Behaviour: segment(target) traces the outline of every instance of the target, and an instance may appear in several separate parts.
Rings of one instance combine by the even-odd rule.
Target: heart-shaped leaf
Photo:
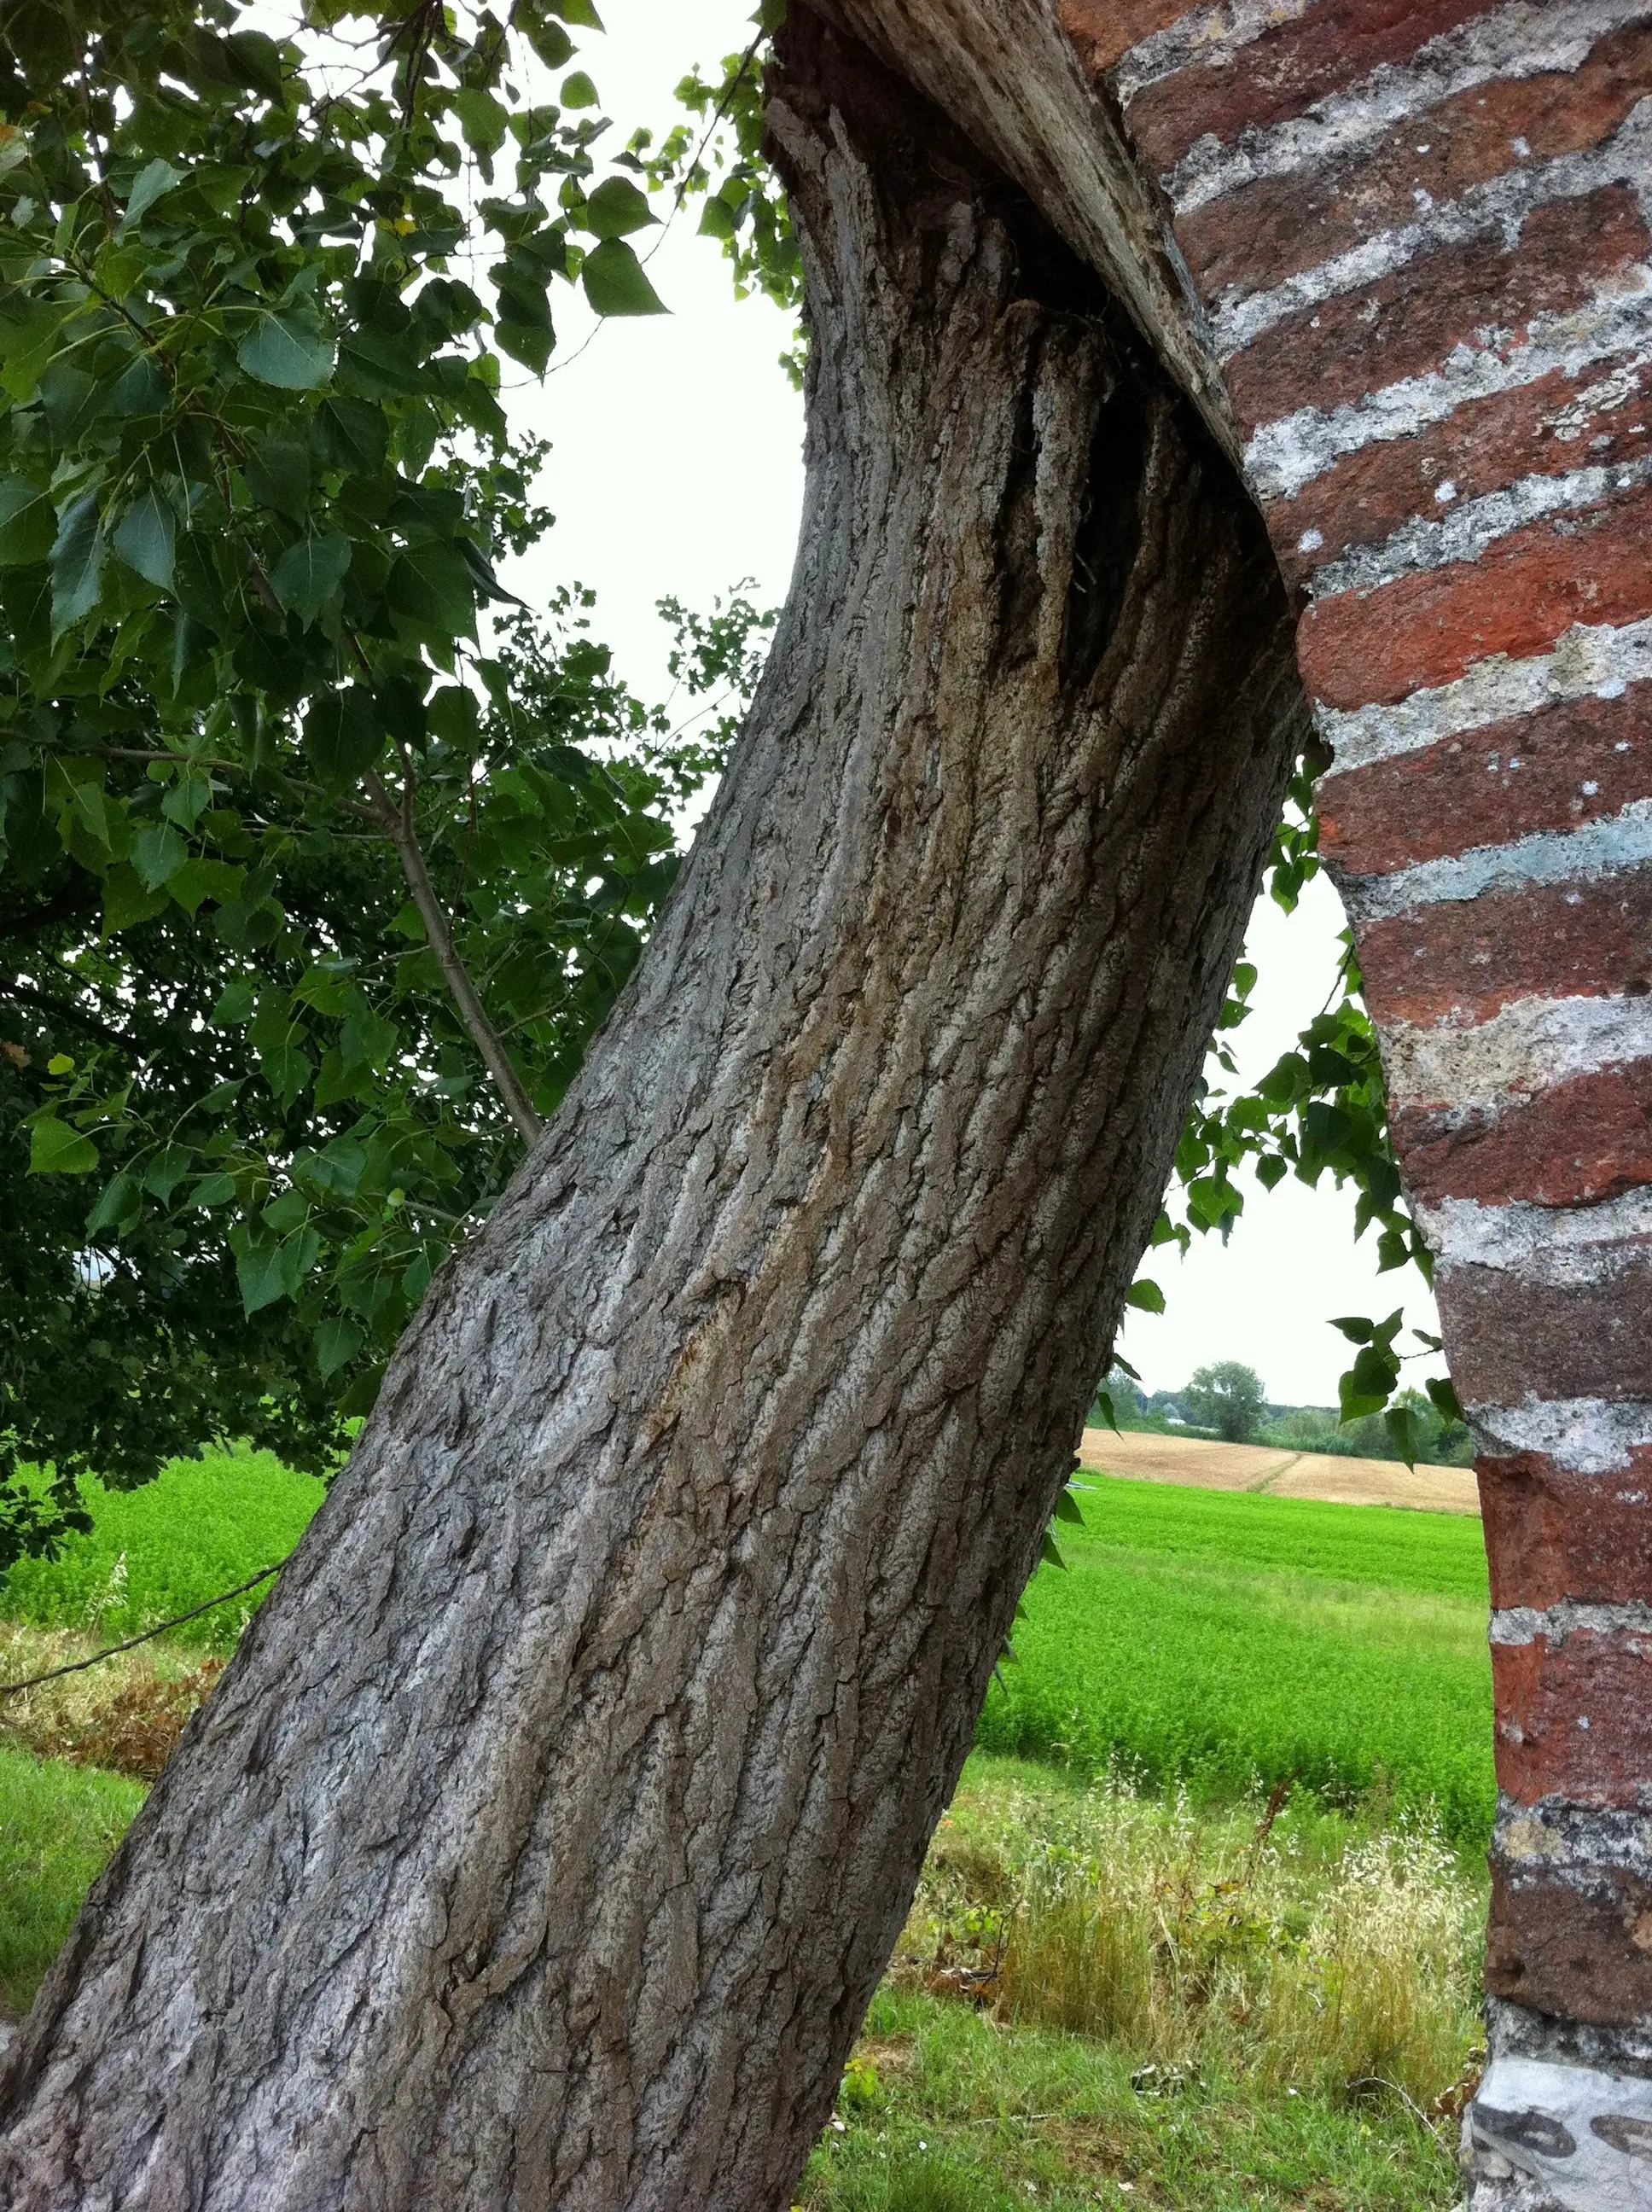
[[[301,541],[284,552],[271,571],[270,583],[283,609],[298,616],[307,629],[338,589],[349,566],[351,553],[349,540],[336,531]]]
[[[248,374],[266,384],[282,389],[313,390],[327,383],[332,374],[335,356],[333,343],[313,321],[290,313],[264,315],[237,348],[237,359]]]
[[[598,245],[585,260],[580,276],[590,305],[598,315],[607,318],[648,316],[667,313],[631,246],[623,239],[609,237]]]
[[[168,590],[173,583],[175,562],[175,520],[171,507],[156,485],[149,485],[117,526],[112,537],[115,550],[122,561],[158,589]]]

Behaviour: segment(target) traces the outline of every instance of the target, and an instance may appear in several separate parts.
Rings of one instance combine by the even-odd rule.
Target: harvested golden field
[[[1088,1428],[1084,1433],[1079,1455],[1086,1469],[1140,1480],[1332,1503],[1399,1506],[1424,1510],[1479,1514],[1479,1501],[1473,1473],[1468,1468],[1426,1466],[1408,1468],[1401,1463],[1286,1450],[1276,1447],[1230,1444],[1154,1433]]]

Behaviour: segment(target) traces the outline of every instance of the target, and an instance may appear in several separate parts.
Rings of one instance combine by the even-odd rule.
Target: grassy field
[[[984,1748],[1067,1764],[1088,1774],[1111,1770],[1219,1798],[1291,1777],[1337,1804],[1376,1795],[1399,1807],[1431,1810],[1454,1843],[1483,1845],[1495,1810],[1485,1570],[1479,1523],[1467,1517],[1347,1507],[1108,1480],[1084,1493],[1084,1526],[1059,1532],[1067,1571],[1041,1569],[1013,1635],[1017,1663],[1005,1662],[989,1697],[978,1739]]]
[[[1491,1810],[1485,1565],[1473,1520],[1107,1480],[1084,1496],[1087,1527],[1060,1531],[1069,1571],[1041,1571],[959,1795],[935,1842],[907,1929],[798,2197],[805,2212],[1006,2212],[1011,2205],[1154,2207],[1160,2212],[1442,2212],[1455,2201],[1455,2121],[1474,2065],[1484,1880],[1462,1847],[1479,1838]],[[160,1644],[0,1705],[0,2014],[23,2011],[94,1877],[248,1615],[244,1600]],[[98,1528],[54,1564],[25,1564],[0,1591],[0,1680],[12,1680],[198,1603],[288,1552],[323,1493],[263,1455],[239,1455],[178,1466],[147,1491],[92,1495]]]
[[[932,1848],[909,1922],[800,2193],[808,2212],[1005,2212],[1011,2205],[1177,2207],[1190,2212],[1416,2211],[1455,2203],[1455,2123],[1477,2057],[1479,1891],[1443,1846],[1422,1832],[1377,1834],[1303,1799],[1273,1819],[1255,1802],[1208,1818],[1114,1787],[1064,1791],[1047,1771],[976,1755]]]
[[[17,2017],[31,2004],[38,1984],[66,1937],[82,1898],[134,1818],[145,1796],[144,1785],[118,1775],[44,1761],[0,1746],[0,2017]]]
[[[325,1493],[319,1480],[287,1469],[268,1453],[240,1453],[173,1462],[155,1482],[126,1492],[86,1483],[82,1492],[96,1524],[91,1535],[71,1537],[58,1561],[25,1560],[15,1564],[0,1589],[0,1616],[40,1628],[85,1631],[113,1643],[190,1610],[280,1561],[292,1551]],[[228,1655],[264,1594],[263,1589],[190,1625],[181,1640]]]

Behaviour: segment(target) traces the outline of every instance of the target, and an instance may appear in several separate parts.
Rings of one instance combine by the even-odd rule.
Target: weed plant
[[[0,1699],[0,1743],[43,1758],[106,1769],[148,1784],[157,1778],[194,1712],[208,1695],[224,1662],[185,1650],[169,1650],[160,1641]],[[69,1632],[34,1631],[14,1623],[0,1622],[0,1685],[26,1680],[90,1656],[97,1647],[90,1638]]]
[[[269,1453],[235,1452],[172,1462],[154,1482],[126,1492],[83,1480],[82,1492],[95,1523],[90,1534],[70,1536],[58,1560],[20,1559],[0,1585],[0,1616],[39,1628],[84,1632],[113,1643],[193,1608],[287,1557],[325,1495],[317,1479],[290,1471]],[[176,1631],[177,1640],[227,1656],[267,1589],[268,1585]]]
[[[908,1923],[800,2195],[808,2212],[1005,2212],[1012,2205],[1159,2207],[1227,2212],[1304,2207],[1413,2212],[1455,2202],[1455,2123],[1474,2075],[1480,1891],[1440,1840],[1412,1825],[1386,1833],[1284,1796],[1207,1819],[1110,1784],[1078,1791],[1032,1769],[976,1756],[932,1850]]]
[[[1115,1781],[1071,1794],[1034,1790],[981,1761],[938,1832],[896,1960],[896,1978],[990,2004],[997,2016],[1124,2045],[1153,2069],[1207,2070],[1267,2086],[1340,2096],[1359,2083],[1379,2084],[1426,2107],[1458,2081],[1477,2030],[1478,1953],[1484,1896],[1440,1838],[1412,1820],[1384,1831],[1329,1816],[1310,1804],[1297,1815],[1282,1788],[1266,1802],[1201,1815],[1186,1800],[1150,1802]]]

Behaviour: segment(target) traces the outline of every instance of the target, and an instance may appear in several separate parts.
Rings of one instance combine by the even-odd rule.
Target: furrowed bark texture
[[[1190,404],[1145,362],[1127,322],[1012,189],[872,62],[796,9],[772,124],[806,244],[813,327],[807,515],[792,599],[749,730],[657,939],[568,1102],[481,1238],[438,1276],[349,1469],[84,1912],[0,2080],[0,2199],[17,2212],[117,2208],[765,2208],[786,2203],[897,1930],[1057,1492],[1160,1194],[1303,726],[1287,611],[1261,526]]]

